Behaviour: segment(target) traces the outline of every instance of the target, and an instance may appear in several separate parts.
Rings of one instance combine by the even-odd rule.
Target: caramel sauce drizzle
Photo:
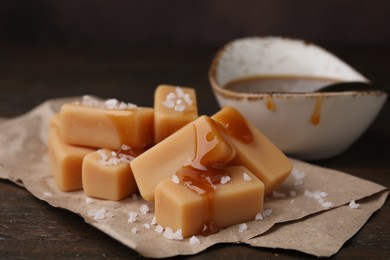
[[[204,225],[198,233],[204,236],[207,236],[218,232],[219,228],[215,221],[215,190],[220,182],[222,177],[227,176],[231,177],[229,173],[224,167],[224,165],[217,164],[209,165],[205,165],[204,162],[218,143],[217,139],[214,135],[210,126],[206,127],[201,127],[194,124],[196,135],[196,149],[194,159],[188,164],[184,166],[176,172],[180,182],[180,184],[184,185],[194,192],[201,196],[204,196],[206,205],[205,221]],[[229,112],[223,114],[218,118],[219,124],[215,124],[228,134],[241,141],[247,143],[252,142],[254,137],[245,120],[241,114],[234,109],[230,108]],[[210,124],[217,123],[213,120],[210,120]]]
[[[318,125],[320,123],[321,117],[321,109],[323,101],[323,96],[321,95],[319,96],[318,96],[314,109],[313,113],[311,117],[311,123],[314,125]]]
[[[229,113],[226,113],[221,116],[219,114],[218,121],[226,133],[232,136],[236,139],[240,141],[245,143],[249,143],[253,141],[254,138],[252,133],[247,124],[245,119],[239,112],[232,108],[226,108],[224,109],[229,109]]]
[[[271,111],[275,111],[276,110],[276,106],[271,95],[268,95],[267,98],[267,109]]]
[[[217,139],[212,133],[211,127],[205,128],[207,127],[200,127],[196,125],[194,125],[196,134],[196,146],[195,157],[189,165],[196,169],[203,170],[207,170],[207,168],[203,165],[205,159],[207,159],[207,154],[218,144],[218,140]]]

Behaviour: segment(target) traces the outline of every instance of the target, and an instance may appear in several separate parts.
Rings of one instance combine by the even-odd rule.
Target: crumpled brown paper
[[[293,249],[319,256],[329,256],[336,253],[344,243],[363,226],[373,212],[382,206],[388,194],[386,187],[337,171],[320,167],[292,159],[294,172],[274,195],[266,198],[264,209],[272,209],[272,214],[259,221],[247,222],[248,230],[240,232],[237,224],[208,237],[198,236],[201,245],[191,246],[188,239],[177,241],[168,240],[154,230],[156,226],[151,224],[154,214],[153,204],[145,201],[141,198],[135,199],[131,197],[118,202],[93,199],[92,203],[86,201],[86,197],[82,191],[70,192],[62,192],[57,189],[50,171],[47,149],[48,122],[52,115],[57,112],[62,104],[71,99],[60,99],[47,101],[30,112],[14,119],[2,120],[0,128],[0,177],[23,186],[38,198],[47,201],[50,205],[67,209],[80,215],[88,223],[133,249],[144,256],[157,258],[170,256],[196,254],[216,243],[243,242],[252,246]],[[96,220],[87,213],[104,208],[106,213],[104,219]],[[138,220],[132,224],[128,222],[128,213],[132,211],[138,212]],[[348,204],[352,199],[360,203],[359,209],[351,209]],[[139,207],[144,204],[148,205],[150,210],[147,214],[142,214]],[[312,195],[316,192],[321,196],[313,199]],[[132,232],[133,227],[137,227],[137,233]]]

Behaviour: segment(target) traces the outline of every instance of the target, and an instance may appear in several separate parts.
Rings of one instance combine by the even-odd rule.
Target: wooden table
[[[207,75],[209,63],[216,49],[190,50],[137,50],[77,49],[54,47],[30,47],[0,46],[0,117],[13,117],[26,112],[45,100],[50,98],[88,94],[92,94],[105,98],[113,97],[145,106],[152,106],[154,88],[162,83],[191,86],[198,91],[200,113],[210,115],[219,109],[210,89]],[[0,258],[15,259],[45,258],[49,259],[70,258],[110,258],[121,259],[138,257],[137,253],[87,224],[78,216],[65,210],[52,207],[34,197],[24,189],[6,180],[0,180]],[[318,165],[343,171],[390,187],[390,103],[388,100],[384,108],[372,126],[353,146],[340,156],[327,160],[314,162]],[[390,259],[390,204],[388,199],[384,206],[370,218],[366,225],[335,254],[335,258],[355,258]],[[370,79],[390,85],[390,48],[332,48],[334,52],[347,61]],[[276,256],[280,259],[310,258],[310,256],[294,251],[257,248],[241,245],[224,244],[211,247],[193,258],[202,259],[211,257],[215,259],[237,258],[268,258]]]

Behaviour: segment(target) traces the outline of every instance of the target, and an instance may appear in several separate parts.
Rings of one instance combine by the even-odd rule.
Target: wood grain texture
[[[196,88],[200,113],[211,115],[219,109],[210,89],[208,81],[208,67],[215,49],[179,50],[118,50],[96,49],[64,49],[57,47],[39,47],[19,48],[2,45],[0,64],[0,117],[13,117],[26,112],[48,98],[92,94],[106,98],[114,97],[146,106],[152,106],[154,88],[162,83],[190,86]],[[6,180],[0,180],[0,259],[54,259],[74,258],[87,259],[117,259],[140,258],[137,253],[85,223],[80,217],[63,209],[55,208],[37,199],[24,189]],[[356,143],[340,156],[314,163],[318,165],[344,171],[390,188],[390,102],[388,101],[372,126]],[[335,258],[390,259],[390,204],[388,199],[384,206],[370,218],[366,225],[351,239],[342,248]],[[383,57],[390,57],[390,49],[354,48],[356,49],[334,49],[335,52],[370,79],[390,85],[389,73],[390,61]],[[312,257],[295,251],[257,248],[241,245],[222,244],[214,246],[199,254],[191,257],[195,259],[257,258],[299,259]]]

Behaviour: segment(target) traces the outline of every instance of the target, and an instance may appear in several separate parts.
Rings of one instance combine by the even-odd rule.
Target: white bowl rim
[[[270,38],[268,37],[249,37],[237,39],[228,43],[219,49],[212,60],[209,70],[209,80],[211,84],[212,89],[217,93],[226,98],[240,100],[240,99],[255,100],[259,100],[264,99],[270,96],[273,98],[314,98],[321,97],[350,96],[362,96],[369,95],[378,96],[387,95],[386,92],[378,89],[368,90],[351,91],[325,92],[270,92],[258,93],[238,92],[231,90],[225,88],[219,85],[216,79],[217,68],[220,59],[224,51],[232,44],[237,41],[249,39],[259,39]],[[305,42],[306,44],[310,44],[327,52],[326,50],[319,46],[311,42],[296,38],[284,37],[277,37],[271,36],[275,38],[293,40]],[[367,80],[368,81],[359,81],[368,83],[371,81]],[[340,82],[345,82],[347,81],[340,80]],[[300,75],[292,75],[296,77]],[[289,75],[283,75],[286,76],[291,76]],[[336,81],[339,79],[335,79]],[[305,77],[304,75],[301,76]]]

